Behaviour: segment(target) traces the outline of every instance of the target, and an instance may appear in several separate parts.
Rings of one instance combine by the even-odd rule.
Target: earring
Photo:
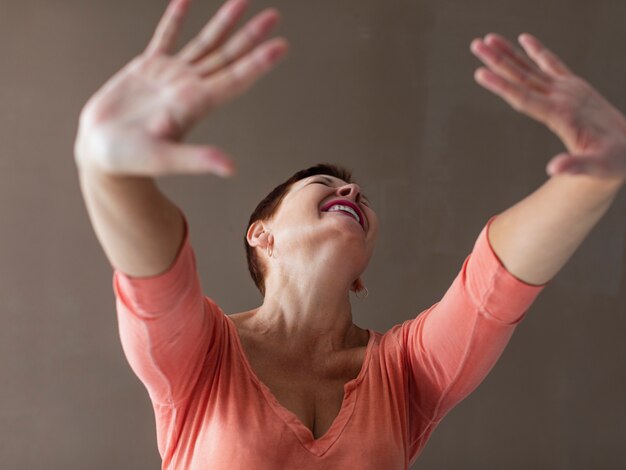
[[[368,290],[364,285],[363,288],[358,290],[356,293],[356,297],[361,299],[362,298],[367,298],[369,294]],[[365,291],[365,295],[361,297],[360,298],[359,294],[364,291]]]
[[[268,255],[271,259],[273,252],[273,246],[268,245],[267,252]]]
[[[357,298],[367,298],[369,294],[368,290],[363,283],[360,277],[354,281],[352,288],[353,287],[355,293]],[[364,291],[365,291],[365,295],[364,296],[360,296],[359,294]]]

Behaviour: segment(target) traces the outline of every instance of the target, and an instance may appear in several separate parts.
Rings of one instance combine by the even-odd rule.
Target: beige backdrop
[[[383,332],[437,302],[454,279],[485,221],[534,191],[546,180],[545,163],[564,148],[556,136],[475,83],[472,72],[482,64],[468,51],[471,40],[494,30],[513,41],[524,30],[537,35],[620,109],[626,112],[626,45],[624,29],[626,1],[574,0],[354,0],[302,2],[253,0],[245,19],[272,5],[284,14],[278,33],[291,41],[289,58],[246,95],[210,116],[191,136],[191,140],[216,144],[234,155],[241,171],[230,181],[211,176],[173,177],[160,180],[161,187],[187,214],[205,292],[229,314],[259,306],[261,299],[247,273],[242,237],[251,210],[268,191],[297,170],[325,160],[351,167],[382,221],[377,249],[364,277],[370,298],[353,301],[356,324]],[[4,0],[0,1],[1,125],[0,217],[3,241],[0,245],[0,378],[0,466],[4,469],[159,469],[153,412],[146,392],[125,361],[118,336],[110,267],[94,235],[81,198],[72,152],[77,116],[84,102],[105,80],[145,46],[166,0]],[[626,469],[626,359],[625,192],[568,264],[539,297],[486,381],[443,420],[413,469]],[[185,31],[188,39],[222,2],[195,0]]]

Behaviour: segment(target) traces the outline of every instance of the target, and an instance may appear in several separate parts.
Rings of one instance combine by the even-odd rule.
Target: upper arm
[[[216,366],[208,357],[211,348],[215,349],[221,337],[220,332],[223,327],[223,314],[216,304],[203,295],[196,267],[195,256],[189,240],[186,220],[184,239],[173,263],[165,272],[155,276],[139,278],[129,276],[116,269],[114,275],[114,286],[120,335],[125,355],[134,372],[146,387],[153,402],[171,405],[189,397],[204,366]]]
[[[473,251],[465,260],[460,271],[448,290],[439,302],[414,319],[402,324],[402,340],[406,353],[409,375],[417,392],[413,399],[420,412],[432,419],[440,419],[479,385],[493,367],[501,355],[516,327],[544,286],[529,285],[511,275],[504,267],[489,244],[487,230],[494,217],[488,222],[476,240]]]

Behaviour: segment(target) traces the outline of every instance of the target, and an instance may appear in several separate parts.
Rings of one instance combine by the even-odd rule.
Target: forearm
[[[79,167],[79,176],[81,188],[90,219],[97,237],[111,265],[130,276],[141,277],[156,275],[166,270],[174,260],[183,238],[183,220],[178,208],[160,192],[153,179],[147,177],[125,176],[116,176],[104,173],[98,170]]]
[[[608,183],[598,179],[584,176],[558,175],[553,177],[532,194],[502,213],[492,222],[489,232],[489,240],[506,269],[519,279],[527,283],[537,285],[545,284],[559,272],[597,223],[608,210],[623,185],[623,181]]]

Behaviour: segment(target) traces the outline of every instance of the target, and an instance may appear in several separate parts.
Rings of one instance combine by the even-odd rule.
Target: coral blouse
[[[125,355],[132,369],[147,389],[155,414],[157,441],[163,469],[194,470],[361,469],[384,470],[405,469],[416,460],[433,431],[448,412],[474,390],[489,373],[507,345],[517,325],[546,284],[538,286],[525,283],[507,271],[489,244],[487,231],[495,215],[485,225],[456,277],[441,300],[415,317],[394,326],[384,334],[371,329],[363,364],[358,376],[345,384],[341,409],[328,431],[317,439],[297,417],[278,402],[268,387],[258,379],[247,360],[234,323],[212,299],[203,294],[185,219],[185,237],[176,258],[166,272],[151,277],[133,278],[115,269],[113,277],[120,337]]]

